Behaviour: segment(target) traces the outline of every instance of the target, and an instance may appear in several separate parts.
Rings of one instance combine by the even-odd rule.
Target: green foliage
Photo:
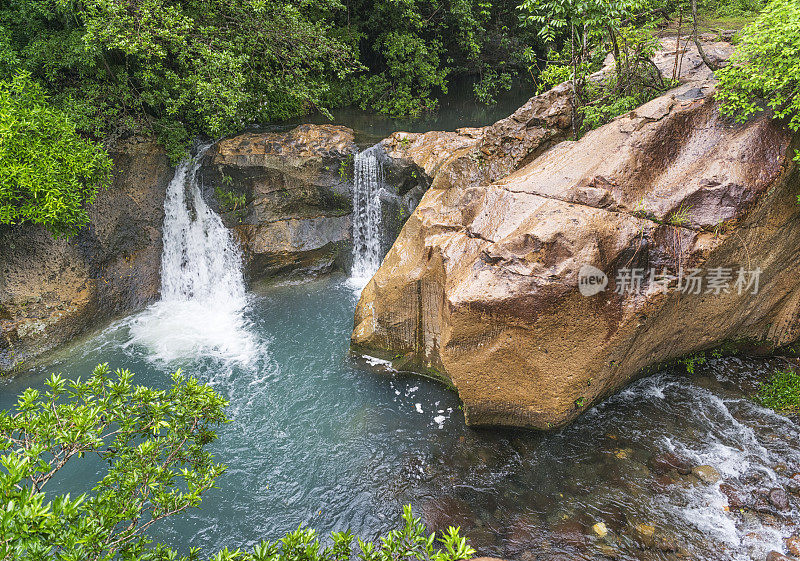
[[[446,79],[450,69],[439,65],[442,47],[438,41],[427,42],[415,34],[391,32],[382,37],[378,44],[386,64],[387,70],[370,76],[359,82],[353,95],[363,108],[370,107],[385,114],[397,116],[407,115],[416,116],[425,111],[429,111],[437,107],[434,91],[447,92]]]
[[[777,371],[770,380],[764,383],[759,387],[757,395],[757,401],[763,405],[777,411],[786,412],[797,412],[800,408],[800,375],[793,371]]]
[[[800,98],[797,93],[800,82],[800,0],[772,0],[755,22],[741,32],[740,43],[729,64],[717,72],[720,82],[717,97],[721,103],[721,111],[725,114],[734,117],[736,121],[743,122],[767,108],[771,109],[775,118],[785,120],[789,128],[795,132],[800,130]]]
[[[169,390],[157,390],[133,384],[133,375],[124,369],[111,373],[106,364],[98,366],[86,381],[69,381],[55,374],[46,383],[46,390],[29,389],[20,395],[14,409],[0,412],[0,559],[84,561],[105,559],[168,561],[179,559],[173,548],[151,541],[146,530],[159,520],[199,506],[202,496],[225,470],[205,448],[216,439],[214,428],[227,421],[224,411],[227,402],[207,386],[175,372]],[[465,561],[476,553],[452,526],[437,539],[435,532],[428,535],[420,520],[405,506],[402,528],[390,532],[376,543],[358,540],[360,561],[396,561],[408,558],[423,561]],[[299,527],[276,542],[263,541],[250,551],[224,549],[211,558],[216,561],[347,561],[353,557],[353,535],[349,532],[332,532],[330,545],[323,548],[314,529]],[[105,475],[90,491],[73,498],[70,494],[47,495],[46,485],[72,458],[97,457],[108,467]],[[182,561],[197,561],[200,553],[192,548]]]
[[[353,171],[355,155],[350,153],[345,159],[341,160],[338,170],[338,174],[339,178],[343,180],[347,179],[348,174],[352,175]]]
[[[523,0],[520,8],[524,11],[529,22],[538,24],[539,34],[546,42],[552,42],[561,36],[572,36],[575,29],[582,36],[578,38],[583,47],[589,47],[589,42],[607,33],[618,33],[623,21],[644,12],[649,5],[647,0]]]
[[[647,101],[646,97],[641,95],[629,95],[631,96],[612,97],[608,102],[582,106],[579,110],[582,117],[582,130],[587,131],[595,129],[609,122],[616,117],[632,110],[641,105]]]
[[[174,157],[180,157],[189,138],[199,134],[215,137],[240,130],[246,124],[284,119],[320,106],[332,82],[360,68],[350,47],[335,37],[329,20],[343,7],[335,0],[309,0],[299,3],[282,0],[70,0],[7,0],[0,9],[0,25],[9,41],[0,42],[0,60],[6,67],[26,69],[53,93],[53,101],[68,112],[81,130],[99,137],[115,132],[154,132],[169,146]]]
[[[698,9],[703,15],[707,15],[713,17],[740,16],[744,15],[751,16],[761,11],[766,6],[766,0],[700,0],[698,3]]]
[[[686,206],[683,202],[679,207],[679,208],[672,212],[667,219],[667,223],[676,226],[684,226],[689,223],[690,213],[692,206]]]
[[[458,75],[476,75],[481,77],[474,91],[479,100],[489,103],[497,92],[508,87],[512,77],[525,70],[524,50],[531,45],[538,46],[535,33],[523,27],[517,13],[517,0],[389,0],[352,0],[348,3],[349,17],[346,23],[350,35],[359,48],[360,58],[370,70],[345,88],[352,98],[364,108],[370,108],[392,115],[415,115],[436,108],[438,94],[446,93],[449,78]]]
[[[145,531],[158,520],[199,505],[202,493],[211,488],[224,469],[204,447],[216,439],[213,428],[226,420],[223,409],[227,403],[210,388],[178,373],[173,375],[173,386],[164,392],[132,384],[133,375],[124,369],[111,374],[108,365],[99,365],[86,381],[68,381],[55,374],[46,382],[47,390],[28,389],[20,396],[13,411],[0,411],[0,495],[3,499],[0,515],[0,559],[23,559],[137,559],[147,554],[160,555],[166,548],[152,544]],[[75,497],[68,495],[47,496],[45,486],[72,458],[96,456],[109,466],[106,474],[91,491]]]
[[[475,551],[468,544],[466,538],[460,537],[459,528],[449,527],[438,540],[435,533],[427,534],[424,526],[407,504],[404,508],[403,519],[404,523],[402,528],[390,532],[376,543],[356,539],[360,550],[356,557],[361,561],[393,561],[408,560],[431,561],[462,561],[473,558]],[[315,530],[301,527],[276,542],[264,541],[257,545],[252,552],[225,549],[213,557],[211,561],[347,561],[353,557],[352,543],[354,538],[350,532],[332,532],[331,537],[331,545],[323,548]]]
[[[495,95],[501,90],[509,91],[512,86],[512,75],[507,72],[503,72],[499,73],[493,70],[488,70],[483,75],[479,81],[473,86],[473,90],[477,99],[481,102],[487,105],[492,105],[495,101]]]
[[[459,535],[459,528],[450,526],[439,540],[445,549],[436,549],[436,533],[426,534],[426,530],[420,519],[413,516],[411,507],[407,505],[404,509],[403,519],[404,523],[403,528],[389,532],[386,536],[381,538],[379,544],[359,539],[358,543],[361,550],[359,557],[362,561],[395,561],[399,558],[436,561],[456,561],[470,559],[474,556],[475,550],[468,546],[467,540]]]
[[[237,193],[223,189],[215,185],[214,193],[224,212],[234,212],[242,210],[246,205],[246,195],[243,193]]]
[[[704,351],[696,354],[685,357],[678,362],[682,363],[685,367],[688,374],[695,374],[698,366],[701,366],[707,363],[707,357]]]
[[[44,225],[54,235],[71,236],[81,229],[89,220],[86,208],[94,199],[98,189],[107,186],[110,180],[111,159],[100,145],[80,137],[71,122],[64,113],[50,106],[43,90],[24,73],[18,73],[9,81],[0,81],[0,224],[14,224],[28,222]]]
[[[350,0],[345,4],[336,0],[131,0],[7,0],[0,5],[0,80],[25,69],[51,94],[54,105],[68,113],[80,131],[98,138],[114,134],[155,133],[167,145],[174,160],[184,155],[187,140],[198,135],[213,137],[236,133],[248,124],[272,122],[352,102],[392,115],[414,115],[435,108],[438,96],[447,91],[448,76],[459,74],[481,75],[485,77],[476,93],[487,101],[498,88],[507,87],[508,77],[522,69],[521,54],[525,46],[535,43],[534,35],[520,26],[515,0]]]
[[[653,3],[649,0],[617,0],[598,2],[594,0],[524,0],[520,7],[529,23],[538,28],[539,36],[551,45],[546,66],[541,72],[539,90],[543,91],[559,83],[570,81],[573,89],[573,128],[576,136],[605,124],[614,118],[654,98],[670,86],[662,80],[660,73],[651,60],[659,44],[654,34]],[[610,51],[614,57],[613,72],[599,77],[592,75],[601,69],[606,56]]]

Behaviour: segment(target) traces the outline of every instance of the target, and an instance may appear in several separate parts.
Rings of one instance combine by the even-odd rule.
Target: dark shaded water
[[[223,322],[226,327],[194,347],[174,326],[193,321],[179,309],[151,310],[118,323],[51,358],[51,362],[0,384],[0,407],[11,407],[15,395],[30,385],[40,385],[48,372],[59,371],[71,377],[84,376],[100,361],[131,369],[140,383],[165,386],[169,372],[180,367],[212,385],[229,398],[232,422],[221,429],[213,450],[230,469],[206,496],[200,509],[164,522],[154,530],[156,538],[180,547],[198,546],[207,554],[225,546],[249,546],[263,538],[274,539],[302,523],[324,531],[348,529],[371,538],[396,526],[403,503],[411,503],[434,527],[460,523],[480,552],[520,560],[568,558],[677,559],[761,559],[793,532],[797,511],[769,511],[758,493],[786,485],[788,477],[800,469],[800,432],[793,422],[759,407],[745,398],[757,381],[783,362],[724,359],[713,361],[695,378],[667,371],[633,385],[565,429],[551,433],[474,430],[465,427],[457,397],[443,386],[419,377],[377,374],[358,369],[348,356],[348,343],[356,297],[342,277],[274,288],[250,295],[243,316]],[[694,477],[652,470],[654,456],[674,451],[694,463],[714,466],[728,483],[756,506],[731,510],[719,484],[704,485]],[[56,484],[63,490],[79,491],[100,478],[100,465],[74,464]],[[597,539],[591,526],[604,522],[609,535]],[[206,310],[204,322],[220,321]]]
[[[424,114],[416,118],[394,118],[353,107],[348,107],[331,110],[333,121],[319,113],[300,117],[281,124],[281,127],[295,126],[306,123],[319,124],[329,123],[346,126],[356,131],[356,142],[365,145],[373,144],[397,131],[411,132],[450,131],[463,127],[480,127],[489,125],[512,114],[530,98],[535,94],[535,86],[529,81],[516,81],[510,90],[499,92],[495,97],[495,103],[489,106],[476,100],[472,91],[472,84],[467,80],[459,80],[450,85],[448,94],[441,97],[436,111]]]

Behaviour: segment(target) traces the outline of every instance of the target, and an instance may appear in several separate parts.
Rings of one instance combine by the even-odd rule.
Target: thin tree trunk
[[[713,71],[719,70],[720,66],[712,63],[705,53],[701,43],[699,39],[698,32],[697,2],[698,0],[691,0],[693,23],[693,38],[699,54],[701,58],[708,68]]]
[[[620,53],[619,46],[617,41],[616,36],[610,24],[607,28],[612,45],[615,62],[615,66],[618,80],[617,87],[619,90],[622,86],[622,74],[623,74],[620,62]]]
[[[679,54],[681,42],[681,35],[683,19],[682,6],[679,5],[679,16],[678,29],[676,39],[676,45],[675,58],[672,79],[674,81],[678,79],[680,75],[679,64]]]
[[[577,140],[577,106],[578,102],[577,87],[577,60],[575,52],[575,33],[574,24],[571,24],[571,56],[573,65],[572,80],[573,99],[572,102],[572,125],[573,139]]]

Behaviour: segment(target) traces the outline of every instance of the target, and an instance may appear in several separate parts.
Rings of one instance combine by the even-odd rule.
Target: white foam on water
[[[140,345],[146,347],[152,360],[170,363],[178,360],[205,356],[243,364],[250,364],[257,354],[259,345],[251,334],[240,312],[219,306],[208,305],[201,301],[160,301],[130,319],[129,326],[131,337],[128,345]]]
[[[712,465],[722,476],[724,481],[742,481],[759,473],[762,481],[756,486],[762,488],[776,482],[778,477],[773,468],[780,460],[762,444],[753,428],[741,421],[733,414],[725,400],[705,389],[694,386],[690,389],[694,415],[708,431],[703,438],[693,438],[691,443],[682,442],[679,436],[664,439],[666,448],[690,458],[695,465]],[[754,555],[761,559],[771,550],[783,551],[782,539],[787,529],[766,525],[755,517],[745,520],[728,511],[728,499],[721,491],[719,482],[709,486],[698,485],[686,490],[688,505],[672,505],[674,515],[684,520],[704,535],[728,548],[732,559],[748,559]],[[759,413],[760,408],[754,404],[748,407],[748,412]],[[742,405],[741,400],[731,400],[736,404]],[[765,411],[768,416],[774,415]]]
[[[167,189],[163,235],[161,300],[128,321],[131,338],[127,345],[145,346],[151,360],[167,362],[206,356],[247,365],[253,362],[258,354],[259,342],[249,329],[243,312],[247,302],[239,247],[219,217],[203,200],[198,174],[202,157],[209,146],[203,146],[194,159],[186,159],[176,169],[175,174]]]
[[[362,355],[362,357],[369,365],[374,367],[379,366],[392,370],[392,363],[391,361],[378,358],[367,355]]]

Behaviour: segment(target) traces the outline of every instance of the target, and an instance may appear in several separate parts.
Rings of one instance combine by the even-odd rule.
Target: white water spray
[[[202,157],[209,146],[203,146],[194,159],[185,160],[177,168],[166,192],[163,236],[161,300],[131,321],[132,344],[142,344],[149,348],[153,358],[168,362],[182,358],[208,356],[248,363],[255,355],[255,340],[246,328],[242,312],[246,302],[240,250],[218,214],[210,209],[203,199],[198,177]]]
[[[354,161],[353,217],[353,262],[350,283],[357,288],[363,288],[380,267],[381,259],[381,205],[380,194],[383,187],[383,174],[382,165],[376,154],[377,148],[373,147],[357,154]]]

